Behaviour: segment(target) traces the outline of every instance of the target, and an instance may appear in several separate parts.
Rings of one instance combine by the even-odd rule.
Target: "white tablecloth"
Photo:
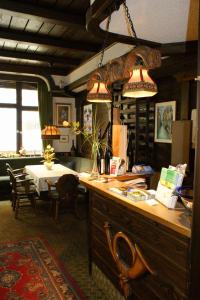
[[[31,178],[33,178],[33,180],[36,186],[37,192],[39,193],[43,191],[47,191],[48,190],[48,186],[46,180],[47,179],[54,183],[58,180],[58,178],[65,174],[73,174],[78,175],[78,173],[60,164],[54,164],[51,170],[49,170],[43,165],[29,165],[25,166],[25,172],[30,175]]]

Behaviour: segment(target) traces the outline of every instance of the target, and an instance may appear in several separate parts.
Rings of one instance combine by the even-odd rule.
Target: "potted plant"
[[[50,144],[48,145],[47,145],[43,154],[44,160],[42,161],[47,168],[48,169],[52,169],[53,164],[54,164],[53,160],[55,159],[55,154],[54,149]]]

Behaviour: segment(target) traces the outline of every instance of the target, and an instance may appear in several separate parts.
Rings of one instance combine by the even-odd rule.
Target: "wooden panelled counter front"
[[[107,239],[105,227],[106,221],[110,226],[110,230],[114,236],[118,231],[124,233],[132,243],[138,249],[143,261],[148,265],[147,271],[140,275],[138,278],[127,280],[131,291],[131,295],[128,299],[144,299],[153,300],[160,299],[167,300],[188,299],[189,277],[189,257],[190,235],[191,234],[189,218],[184,208],[177,210],[170,210],[160,204],[154,206],[150,206],[143,201],[134,202],[122,196],[116,194],[108,190],[109,187],[118,186],[124,184],[116,180],[106,183],[101,183],[81,178],[80,181],[90,190],[90,260],[95,263],[119,290],[123,294],[119,278],[120,271],[115,262],[111,253],[111,249],[113,245],[113,240],[110,247]],[[125,266],[131,265],[134,259],[131,259],[130,250],[123,248],[123,243],[119,246],[121,255]]]

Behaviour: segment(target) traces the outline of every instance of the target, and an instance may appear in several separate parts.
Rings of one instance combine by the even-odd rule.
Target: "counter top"
[[[153,220],[154,221],[159,223],[181,234],[190,238],[191,236],[191,228],[190,219],[185,208],[180,205],[180,207],[175,209],[169,209],[160,203],[153,206],[151,206],[144,201],[140,201],[136,202],[131,200],[124,196],[111,191],[109,188],[114,187],[120,187],[124,185],[124,182],[119,181],[115,179],[109,179],[108,183],[103,183],[93,180],[92,181],[82,176],[79,178],[80,182],[88,188],[101,194],[124,206],[125,206],[129,209],[139,213]]]

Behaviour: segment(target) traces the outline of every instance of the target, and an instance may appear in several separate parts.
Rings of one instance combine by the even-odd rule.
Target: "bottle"
[[[98,138],[99,144],[99,148],[97,154],[97,163],[99,174],[104,174],[105,168],[105,162],[104,155],[101,142],[101,130],[100,128]]]
[[[105,153],[105,174],[109,175],[110,173],[110,160],[112,157],[111,139],[111,125],[107,132],[107,139]]]
[[[76,156],[76,149],[74,144],[74,140],[72,140],[72,146],[70,150],[71,156]]]
[[[131,151],[131,145],[130,134],[128,134],[128,142],[126,154],[126,170],[129,171],[130,171],[130,165]]]
[[[131,131],[129,134],[128,140],[127,151],[127,171],[130,171],[131,173],[132,167],[134,164],[135,148],[135,136],[134,132]]]

